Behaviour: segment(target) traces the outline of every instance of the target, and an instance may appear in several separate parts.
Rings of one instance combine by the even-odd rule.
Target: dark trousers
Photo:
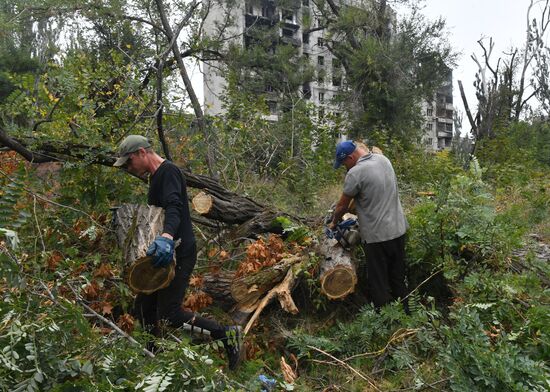
[[[375,307],[378,308],[399,298],[402,299],[407,295],[407,290],[405,284],[405,234],[397,238],[383,242],[373,243],[362,243],[366,255],[368,276],[367,278],[368,288],[368,296],[372,301]],[[405,310],[408,312],[408,307],[406,301],[404,301]]]
[[[196,251],[194,250],[186,255],[176,255],[176,265],[174,278],[168,287],[159,290],[149,295],[143,294],[138,294],[135,299],[134,304],[134,317],[139,320],[144,329],[156,336],[160,336],[159,322],[164,322],[171,327],[178,328],[186,324],[196,327],[198,332],[202,329],[210,331],[211,337],[215,339],[219,339],[225,336],[225,328],[215,321],[198,316],[192,312],[184,311],[181,306],[183,301],[196,260]]]

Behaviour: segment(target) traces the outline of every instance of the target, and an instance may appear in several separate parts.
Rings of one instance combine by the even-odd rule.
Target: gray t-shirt
[[[383,155],[370,153],[360,158],[354,167],[349,170],[345,178],[343,194],[355,198],[359,227],[362,240],[368,243],[373,243],[391,240],[399,237],[405,233],[408,227],[408,223],[403,212],[399,197],[396,176],[390,161]]]

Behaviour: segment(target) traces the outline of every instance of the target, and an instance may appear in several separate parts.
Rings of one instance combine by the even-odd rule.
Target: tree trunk
[[[194,209],[200,214],[211,219],[222,221],[229,224],[238,224],[243,223],[255,217],[263,211],[263,208],[256,203],[251,203],[249,199],[238,197],[222,198],[203,192],[201,192],[193,198],[192,203]]]
[[[234,271],[220,271],[215,273],[209,273],[203,274],[203,285],[201,288],[204,292],[211,296],[218,306],[219,305],[225,312],[235,307],[236,303],[231,294],[231,286],[235,275]]]
[[[324,260],[320,264],[320,268],[319,279],[322,293],[326,295],[329,299],[342,299],[354,291],[357,280],[356,270],[351,260],[351,256],[350,252],[346,250],[335,240],[326,238],[320,246],[320,253],[324,256]]]

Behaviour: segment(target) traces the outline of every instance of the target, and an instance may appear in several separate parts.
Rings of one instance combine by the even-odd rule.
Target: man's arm
[[[334,229],[339,221],[340,221],[342,217],[348,210],[351,201],[354,198],[343,193],[342,194],[335,208],[335,210],[333,215],[333,219],[330,225],[329,226],[330,229]]]
[[[182,182],[181,175],[176,168],[169,167],[167,172],[164,177],[162,194],[163,202],[165,209],[165,217],[164,228],[162,236],[171,239],[175,237],[179,228],[183,214],[182,190]]]

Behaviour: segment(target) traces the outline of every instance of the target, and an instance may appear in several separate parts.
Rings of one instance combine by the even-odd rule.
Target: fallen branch
[[[335,357],[329,353],[318,348],[310,345],[307,346],[307,347],[316,351],[324,355],[325,355],[333,360],[343,367],[351,371],[365,381],[367,381],[372,388],[377,391],[381,390],[374,384],[374,380],[373,380],[368,376],[362,373],[348,364],[341,360]]]
[[[115,330],[119,334],[127,339],[133,344],[140,347],[143,353],[152,358],[154,358],[155,354],[145,348],[141,347],[141,344],[128,334],[121,329],[114,323],[98,313],[84,302],[84,301],[70,284],[68,284],[69,287],[74,294],[76,301],[97,318],[108,325]]]
[[[286,311],[292,314],[297,314],[298,310],[290,294],[296,278],[296,274],[291,266],[288,270],[286,275],[282,282],[269,291],[265,297],[259,303],[253,315],[248,322],[244,330],[244,334],[246,335],[253,325],[265,307],[276,297],[278,297],[281,307]]]

